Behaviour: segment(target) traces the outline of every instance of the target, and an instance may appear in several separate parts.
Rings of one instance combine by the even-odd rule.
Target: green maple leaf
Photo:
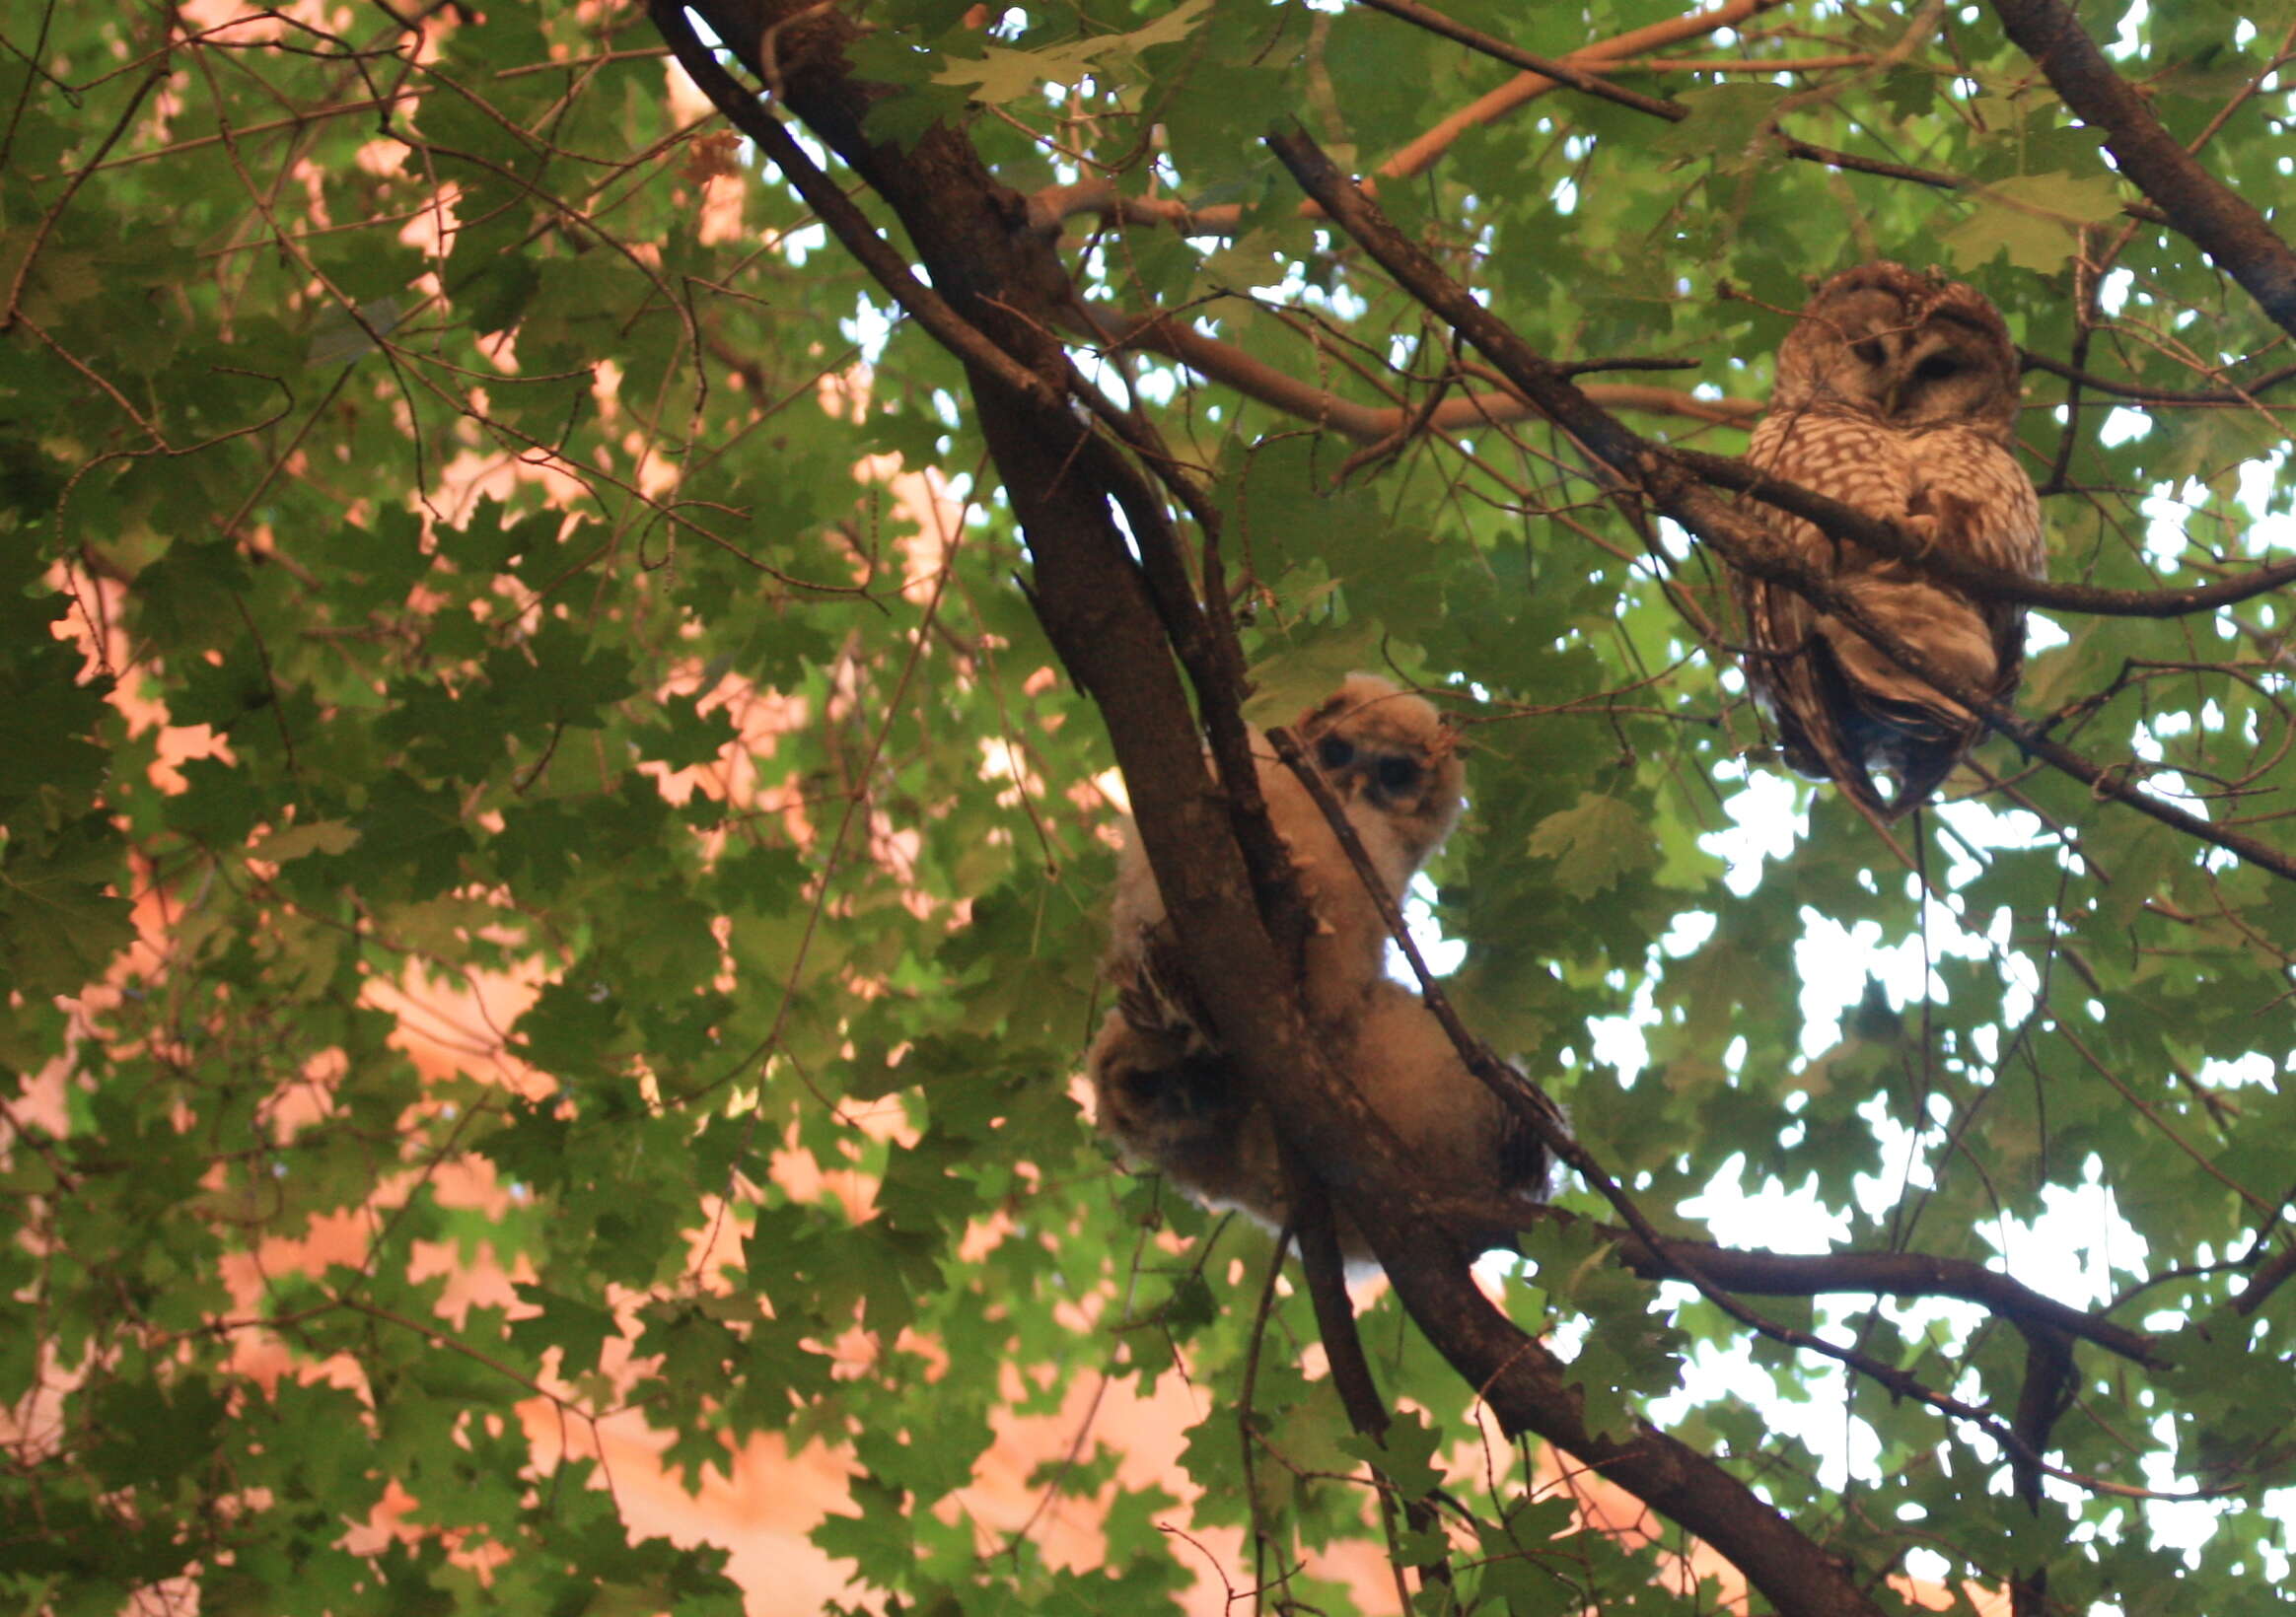
[[[2110,175],[2081,177],[2060,174],[2009,177],[1983,187],[1976,210],[1939,238],[1954,261],[1965,268],[1978,268],[2004,253],[2011,264],[2053,276],[2078,248],[2081,228],[2119,216],[2120,183]]]
[[[1615,798],[1583,791],[1574,807],[1543,818],[1528,840],[1529,853],[1557,861],[1555,880],[1567,892],[1583,898],[1610,887],[1630,874],[1656,866],[1660,851],[1644,812]]]

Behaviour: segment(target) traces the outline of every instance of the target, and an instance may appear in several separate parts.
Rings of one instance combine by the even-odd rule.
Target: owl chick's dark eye
[[[1415,759],[1400,755],[1392,755],[1381,758],[1377,767],[1376,776],[1380,788],[1392,793],[1399,793],[1409,790],[1417,784],[1421,775],[1421,767]]]
[[[1940,353],[1928,356],[1919,362],[1914,371],[1915,379],[1923,381],[1940,381],[1958,374],[1963,368],[1960,361],[1952,355]]]
[[[1344,768],[1355,759],[1355,747],[1346,738],[1330,734],[1322,738],[1318,745],[1318,757],[1322,767],[1327,770],[1335,770]]]

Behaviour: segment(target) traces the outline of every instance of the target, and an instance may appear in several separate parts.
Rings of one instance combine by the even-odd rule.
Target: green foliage
[[[574,1434],[613,1413],[693,1489],[772,1440],[848,1477],[810,1528],[872,1611],[1172,1612],[1209,1554],[1166,1528],[1247,1528],[1224,1577],[1332,1613],[1393,1604],[1301,1556],[1383,1536],[1370,1472],[1450,1501],[1458,1610],[1705,1612],[1664,1540],[1585,1532],[1551,1471],[1471,1444],[1472,1393],[1384,1299],[1364,1335],[1399,1421],[1380,1445],[1350,1435],[1302,1296],[1262,1294],[1270,1242],[1112,1164],[1072,1100],[1112,867],[1105,736],[1028,613],[1025,553],[953,365],[817,230],[792,191],[674,102],[642,8],[549,4],[306,22],[61,6],[6,25],[0,153],[0,1596],[17,1609],[108,1613],[187,1586],[209,1611],[733,1612],[725,1550],[633,1523]],[[1729,1186],[1789,1199],[1766,1238],[1993,1261],[2050,1291],[2036,1225],[2083,1224],[2091,1301],[2163,1337],[2161,1371],[2080,1348],[2049,1459],[2071,1475],[2221,1497],[2204,1543],[2155,1544],[2136,1502],[2065,1484],[2024,1515],[1991,1440],[1623,1270],[1587,1225],[1533,1230],[1505,1306],[1560,1344],[1593,1430],[1655,1422],[1729,1465],[1864,1579],[1904,1570],[1992,1587],[2044,1560],[2062,1609],[2248,1611],[2285,1604],[2286,1527],[2257,1503],[2296,1475],[2286,1411],[2296,1290],[2232,1306],[2288,1247],[2296,908],[2287,886],[1989,742],[2001,790],[1903,826],[1937,900],[1841,802],[1778,778],[1733,664],[1720,575],[1670,531],[1638,532],[1543,425],[1475,417],[1369,457],[1320,421],[1489,388],[1407,300],[1298,209],[1259,137],[1284,112],[1368,171],[1509,71],[1370,9],[1100,0],[976,28],[956,0],[899,0],[850,53],[881,139],[956,119],[1019,191],[1091,172],[1210,211],[1202,233],[1076,229],[1066,250],[1096,306],[1168,310],[1334,405],[1298,416],[1138,350],[1102,370],[1215,490],[1263,722],[1287,720],[1351,668],[1391,668],[1445,693],[1471,740],[1471,815],[1435,872],[1462,1014],[1569,1105],[1580,1137],[1665,1230],[1706,1234]],[[1678,124],[1556,94],[1470,131],[1380,200],[1544,354],[1681,360],[1679,373],[1588,377],[1754,402],[1806,281],[1873,252],[1950,264],[1998,302],[2022,343],[2138,389],[2215,389],[2281,335],[2199,252],[2156,223],[1984,13],[1901,46],[1901,18],[1799,3],[1661,55],[1860,56],[1790,79],[1617,68],[1691,109]],[[2165,620],[2051,615],[2020,701],[2060,739],[2152,790],[2290,847],[2286,597]],[[2122,589],[2189,586],[2286,552],[2280,396],[2126,416],[2037,372],[2022,429],[2064,579]],[[2155,5],[2124,67],[2217,174],[2260,203],[2285,191],[2284,93],[2243,100],[2286,23]],[[1759,1301],[1760,1309],[2009,1419],[2028,1368],[2018,1335],[1973,1303]],[[1184,1381],[1202,1410],[1174,1476],[1143,1484],[1076,1427],[1100,1378],[1112,1399]],[[1027,1486],[1100,1520],[1101,1564],[1061,1562],[979,1499],[984,1454],[1060,1416]],[[1450,11],[1556,54],[1676,14],[1636,0]],[[1939,187],[1785,160],[1784,134],[1954,176]],[[1679,407],[1631,417],[1652,435],[1736,452],[1743,433]]]

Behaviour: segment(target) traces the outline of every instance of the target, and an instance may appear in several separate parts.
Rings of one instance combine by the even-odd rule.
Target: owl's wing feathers
[[[1842,720],[1859,712],[1856,687],[1840,664],[1834,641],[1843,628],[1789,586],[1732,573],[1752,646],[1746,665],[1751,688],[1777,731],[1781,753],[1789,767],[1806,779],[1830,780],[1877,812],[1887,812],[1887,802],[1868,773],[1862,740],[1844,733]],[[1747,459],[1757,466],[1870,509],[1876,503],[1902,502],[1904,481],[1897,445],[1865,421],[1830,411],[1797,411],[1766,416],[1755,429]],[[1837,544],[1815,525],[1773,506],[1756,507],[1759,525],[1786,555],[1836,581],[1863,568],[1867,558],[1852,546]]]
[[[1348,1079],[1403,1145],[1414,1172],[1434,1191],[1545,1199],[1553,1163],[1543,1140],[1483,1084],[1457,1049],[1441,1021],[1411,988],[1384,978],[1372,985],[1358,1010],[1339,1030],[1339,1055]],[[1513,1243],[1511,1229],[1465,1231],[1476,1250]]]
[[[1962,559],[2037,577],[2045,574],[2045,536],[2034,488],[2003,444],[1973,431],[1951,428],[1919,435],[1907,515],[1926,523],[1933,546]],[[2002,703],[2020,681],[2025,640],[2025,609],[2018,603],[1974,596],[1936,581],[1906,562],[1879,561],[1850,590],[1870,615],[1955,682]],[[1876,723],[1866,755],[1898,777],[1889,817],[1895,818],[1930,797],[1983,734],[1983,719],[1895,664],[1862,636],[1843,636],[1836,647],[1858,692],[1858,706]]]

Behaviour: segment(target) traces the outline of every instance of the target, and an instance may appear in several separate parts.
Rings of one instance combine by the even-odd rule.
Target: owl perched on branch
[[[1952,556],[2039,577],[2046,571],[2044,534],[2035,488],[2012,455],[2019,391],[2017,355],[1999,312],[1974,288],[1879,260],[1840,273],[1820,288],[1779,349],[1771,399],[1748,452],[1751,464],[1898,526]],[[1735,573],[1732,582],[1748,626],[1750,686],[1776,726],[1787,764],[1810,779],[1827,779],[1885,819],[1896,819],[1926,800],[1982,734],[1982,719],[1898,665],[1847,622],[1818,609],[1789,586]],[[2024,642],[2023,606],[1981,598],[1924,574],[1916,565],[1870,553],[1773,506],[1756,507],[1767,533],[1854,601],[1877,626],[1967,686],[2005,701],[2018,684]],[[1875,787],[1876,772],[1895,781],[1887,799]]]
[[[1455,737],[1429,703],[1377,676],[1358,673],[1297,721],[1295,729],[1393,899],[1399,900],[1410,879],[1447,837],[1462,811],[1464,773]],[[1316,802],[1262,737],[1253,734],[1258,785],[1274,827],[1288,847],[1302,895],[1317,923],[1305,947],[1303,986],[1310,1015],[1328,1017],[1346,1010],[1382,968],[1389,934],[1379,903],[1363,884]],[[1128,838],[1119,869],[1104,973],[1127,1002],[1135,1023],[1202,1043],[1184,982],[1175,982],[1163,899],[1135,833]]]
[[[1518,1120],[1468,1066],[1435,1015],[1405,984],[1383,978],[1370,983],[1325,1035],[1337,1069],[1398,1138],[1412,1168],[1436,1193],[1460,1197],[1546,1197],[1552,1160],[1535,1130]],[[1133,1025],[1118,1009],[1106,1018],[1089,1058],[1101,1128],[1115,1139],[1129,1160],[1159,1169],[1169,1181],[1211,1211],[1241,1211],[1271,1230],[1281,1230],[1290,1212],[1275,1129],[1267,1108],[1252,1097],[1217,1050],[1188,1049],[1179,1038]],[[1369,1274],[1377,1261],[1356,1223],[1340,1208],[1335,1228],[1341,1254],[1356,1278]],[[1475,1251],[1512,1242],[1511,1228],[1468,1230],[1467,1241]]]
[[[1427,1175],[1451,1190],[1472,1193],[1545,1184],[1546,1159],[1473,1074],[1416,995],[1383,975],[1388,933],[1381,905],[1366,888],[1318,804],[1264,740],[1255,738],[1258,784],[1315,924],[1301,954],[1303,1003],[1324,1046]],[[1133,1162],[1157,1168],[1193,1199],[1214,1210],[1239,1209],[1275,1229],[1286,1219],[1284,1182],[1274,1127],[1195,1010],[1156,882],[1135,836],[1119,869],[1105,969],[1119,995],[1087,1055],[1100,1126]],[[1388,892],[1396,900],[1453,828],[1461,811],[1464,775],[1454,738],[1429,704],[1375,676],[1358,673],[1298,721],[1296,733]],[[1341,1249],[1352,1265],[1369,1262],[1369,1248],[1353,1226],[1342,1219]]]

